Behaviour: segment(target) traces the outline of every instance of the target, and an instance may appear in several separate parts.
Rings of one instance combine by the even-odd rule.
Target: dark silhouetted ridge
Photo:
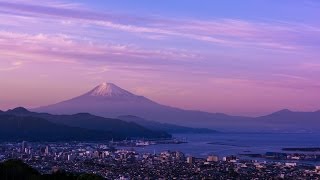
[[[108,131],[109,135],[105,137],[111,137],[110,135],[116,138],[153,138],[169,138],[172,136],[165,132],[151,130],[142,126],[132,122],[128,122],[117,119],[99,117],[88,113],[79,113],[72,115],[54,115],[46,113],[41,113],[31,112],[22,108],[15,108],[4,113],[0,114],[4,116],[0,120],[5,120],[5,115],[10,116],[14,120],[26,118],[22,123],[29,123],[33,125],[37,130],[37,128],[41,129],[41,125],[34,122],[39,121],[39,123],[44,123],[40,119],[53,124],[75,128],[79,128],[88,130],[93,131],[98,131],[103,133]],[[60,129],[55,129],[56,132]]]
[[[0,141],[20,141],[24,140],[31,141],[84,141],[109,140],[113,138],[118,139],[123,139],[126,137],[116,134],[112,134],[111,132],[92,130],[82,128],[74,127],[53,123],[46,120],[38,117],[26,116],[19,116],[7,114],[0,114]]]
[[[6,112],[9,113],[16,113],[14,114],[18,113],[16,114],[25,113],[29,113],[31,112],[26,109],[27,108],[21,107],[16,107],[18,108],[11,109]]]

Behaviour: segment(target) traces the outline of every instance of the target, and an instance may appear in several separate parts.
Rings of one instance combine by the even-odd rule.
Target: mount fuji
[[[82,95],[66,101],[51,105],[34,109],[38,112],[45,112],[57,114],[64,114],[85,113],[89,113],[105,117],[116,117],[129,114],[147,116],[151,114],[153,110],[158,108],[162,106],[142,96],[138,96],[115,85],[111,83],[102,83],[90,91]]]
[[[210,113],[198,111],[190,111],[159,104],[143,96],[139,96],[121,88],[112,83],[102,83],[83,95],[55,104],[37,108],[32,110],[36,112],[43,112],[55,114],[65,114],[90,113],[99,116],[110,118],[116,118],[120,116],[131,115],[140,117],[146,119],[163,123],[168,123],[181,125],[200,128],[217,128],[221,129],[228,128],[232,125],[239,124],[236,128],[247,127],[244,123],[244,121],[240,122],[239,120],[244,120],[247,121],[247,118],[234,116],[230,116],[220,113]]]
[[[90,113],[94,115],[108,118],[131,117],[135,116],[150,121],[154,121],[167,124],[174,124],[187,127],[200,128],[208,128],[220,131],[257,132],[309,132],[320,131],[320,128],[315,127],[313,124],[319,120],[320,115],[320,111],[314,112],[293,112],[288,110],[284,110],[265,116],[252,118],[254,117],[231,116],[220,113],[211,113],[199,111],[185,110],[160,104],[149,99],[143,96],[138,96],[111,83],[102,83],[90,91],[82,95],[66,101],[51,105],[38,108],[31,110],[37,112],[44,112],[54,114],[65,114]]]

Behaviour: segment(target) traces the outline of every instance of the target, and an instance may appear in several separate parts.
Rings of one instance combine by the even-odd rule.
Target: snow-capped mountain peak
[[[96,87],[88,93],[89,96],[93,96],[110,97],[122,97],[129,96],[133,96],[135,95],[119,87],[112,83],[108,83],[104,82]]]

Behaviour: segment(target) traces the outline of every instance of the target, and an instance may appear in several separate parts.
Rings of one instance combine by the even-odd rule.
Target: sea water
[[[186,139],[188,143],[178,144],[160,144],[141,147],[134,147],[135,150],[142,153],[152,153],[154,152],[159,153],[167,150],[174,151],[180,151],[188,155],[198,157],[206,157],[209,155],[216,155],[220,157],[233,155],[246,154],[257,154],[255,153],[263,154],[267,152],[284,152],[281,148],[287,148],[292,147],[297,148],[302,147],[306,148],[311,147],[320,147],[320,134],[310,133],[304,133],[306,134],[298,133],[248,133],[217,133],[215,134],[174,134],[173,136],[180,139]],[[315,152],[314,154],[319,154],[319,152]]]

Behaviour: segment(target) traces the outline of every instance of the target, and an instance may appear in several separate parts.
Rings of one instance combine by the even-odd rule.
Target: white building
[[[288,162],[289,163],[285,163],[285,166],[291,167],[295,167],[297,164],[296,163],[292,163]]]

